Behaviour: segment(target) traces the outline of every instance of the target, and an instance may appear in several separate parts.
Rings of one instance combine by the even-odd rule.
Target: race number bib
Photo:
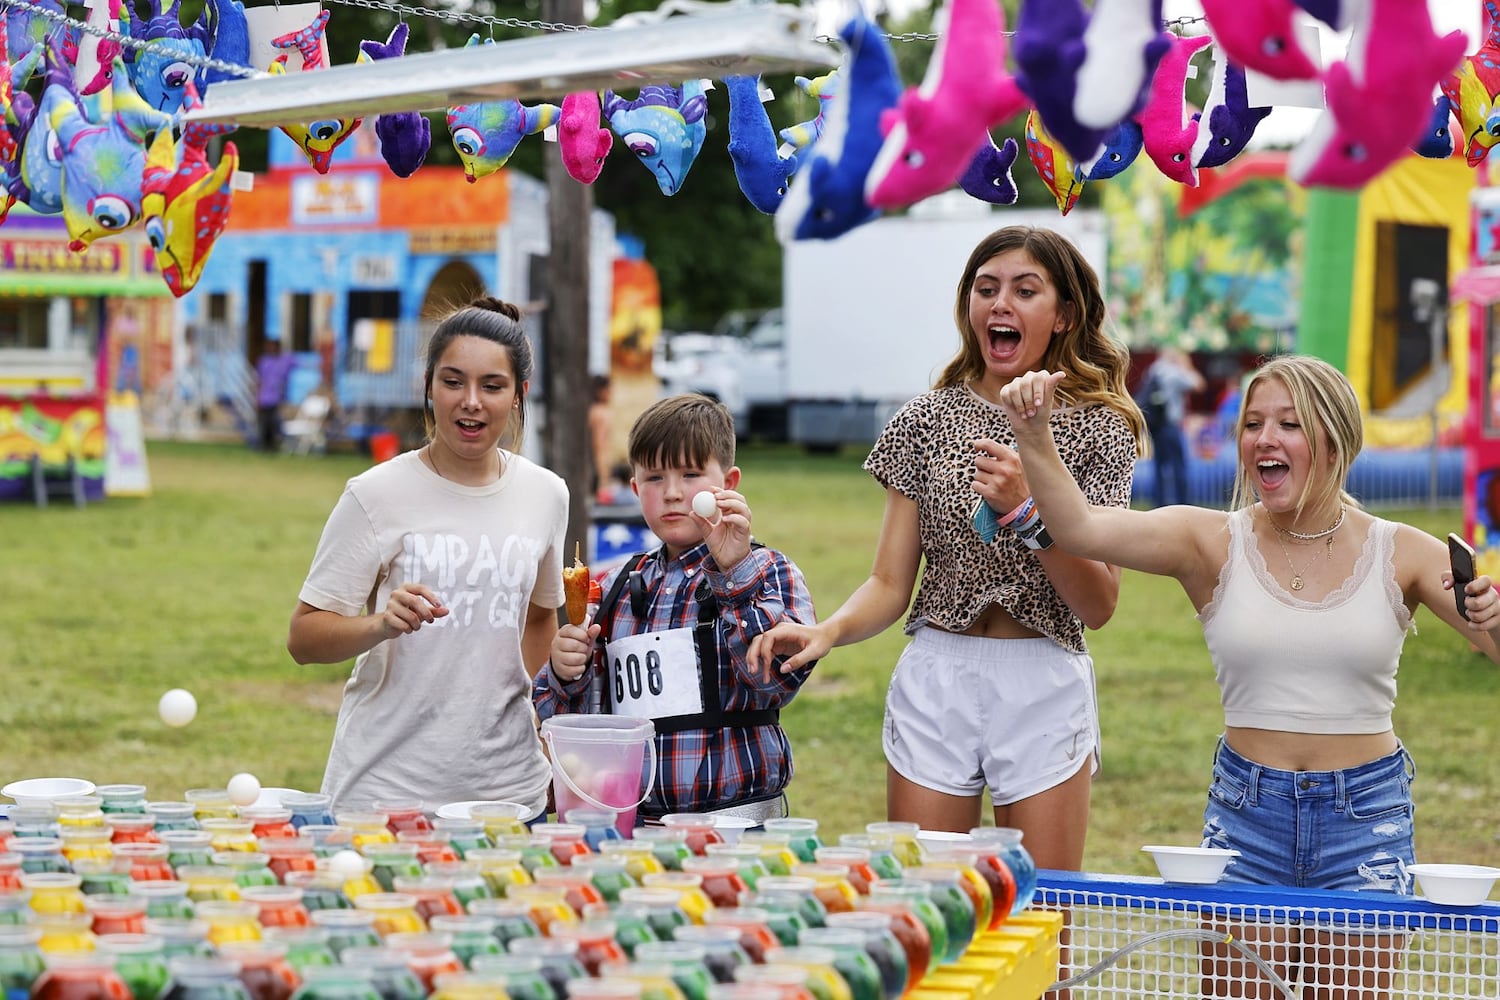
[[[701,713],[704,709],[701,686],[701,677],[693,628],[677,628],[671,630],[621,638],[608,643],[605,650],[615,714],[657,719],[680,715]]]

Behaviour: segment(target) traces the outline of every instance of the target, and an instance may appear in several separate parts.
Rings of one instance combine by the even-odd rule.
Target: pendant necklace
[[[1290,587],[1292,591],[1301,591],[1304,586],[1303,578],[1317,558],[1316,548],[1308,561],[1300,571],[1294,565],[1284,541],[1278,536],[1277,541],[1287,562],[1291,574]],[[1332,538],[1330,535],[1324,547],[1325,558],[1331,549]]]

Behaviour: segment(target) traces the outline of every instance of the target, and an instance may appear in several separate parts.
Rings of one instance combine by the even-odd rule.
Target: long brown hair
[[[1067,328],[1053,336],[1041,363],[1045,369],[1067,373],[1056,394],[1062,403],[1078,406],[1101,402],[1121,413],[1136,437],[1138,454],[1144,454],[1147,438],[1144,418],[1127,389],[1129,355],[1125,347],[1104,331],[1105,305],[1096,272],[1072,242],[1052,230],[1028,226],[1008,226],[990,233],[972,250],[957,288],[954,315],[961,338],[960,352],[944,367],[933,388],[946,388],[979,379],[986,369],[979,336],[969,321],[968,304],[979,268],[997,255],[1021,249],[1048,273],[1068,320]]]

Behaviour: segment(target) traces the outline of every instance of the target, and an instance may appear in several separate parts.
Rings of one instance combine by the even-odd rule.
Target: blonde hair
[[[1124,346],[1104,331],[1105,306],[1096,272],[1073,243],[1054,231],[1030,226],[1006,226],[988,235],[972,250],[956,291],[954,318],[962,339],[959,353],[949,361],[933,386],[942,389],[978,379],[986,370],[978,332],[973,329],[969,319],[969,301],[978,270],[994,256],[1021,249],[1049,274],[1067,321],[1067,329],[1053,336],[1041,363],[1046,370],[1067,372],[1056,393],[1060,402],[1077,406],[1101,402],[1122,414],[1137,440],[1137,454],[1144,454],[1147,440],[1144,417],[1126,387],[1130,356]]]
[[[1344,374],[1325,360],[1305,355],[1284,355],[1267,360],[1253,373],[1244,387],[1236,429],[1236,440],[1244,433],[1247,407],[1254,390],[1261,382],[1274,379],[1286,387],[1308,443],[1312,469],[1295,507],[1299,515],[1305,508],[1322,506],[1336,499],[1357,508],[1358,502],[1344,489],[1353,460],[1363,448],[1363,430],[1360,406],[1352,386]],[[1236,509],[1253,505],[1257,500],[1242,456],[1236,467],[1233,504]],[[1323,473],[1331,458],[1331,472]]]

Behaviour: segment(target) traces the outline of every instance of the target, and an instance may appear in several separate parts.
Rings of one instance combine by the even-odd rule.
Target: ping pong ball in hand
[[[261,794],[261,783],[255,775],[243,772],[234,775],[229,781],[227,787],[228,794],[232,803],[238,806],[248,806],[254,804]]]
[[[338,851],[329,858],[328,863],[329,870],[347,881],[362,876],[366,873],[366,862],[364,857],[356,851],[347,849]]]
[[[714,517],[717,510],[717,503],[715,495],[711,491],[704,490],[695,494],[692,500],[692,508],[695,513],[706,520]]]
[[[158,710],[160,718],[166,725],[174,727],[184,727],[194,720],[197,709],[196,699],[189,691],[178,688],[167,690],[159,699]]]

